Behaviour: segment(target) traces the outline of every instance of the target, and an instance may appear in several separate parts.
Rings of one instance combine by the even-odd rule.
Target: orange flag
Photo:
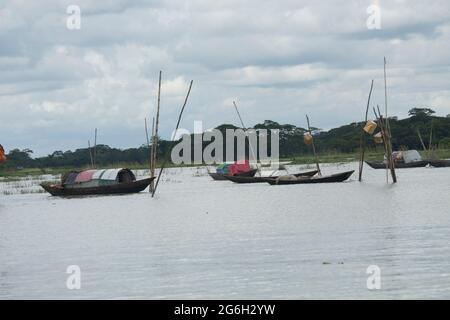
[[[2,163],[6,161],[5,151],[4,150],[2,145],[0,145],[0,163]]]

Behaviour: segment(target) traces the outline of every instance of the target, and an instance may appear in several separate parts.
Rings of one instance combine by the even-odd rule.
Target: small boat
[[[410,168],[414,168],[423,167],[427,166],[429,162],[427,161],[421,160],[419,161],[415,161],[407,163],[399,162],[394,162],[394,165],[395,169]],[[368,165],[374,169],[386,169],[387,166],[385,162],[369,161],[365,161]]]
[[[44,190],[54,196],[73,196],[96,195],[121,194],[136,193],[140,192],[147,188],[151,182],[156,178],[153,177],[140,180],[136,180],[135,176],[131,170],[127,169],[105,169],[101,170],[88,170],[79,172],[73,171],[62,176],[61,183],[55,184],[42,183],[41,186]]]
[[[255,177],[235,176],[225,176],[226,179],[236,183],[260,183],[267,182],[267,179],[275,179],[279,177],[279,176],[264,177],[260,177],[254,176]],[[318,170],[314,170],[314,171],[303,172],[301,173],[293,174],[293,176],[298,177],[311,177],[317,174]]]
[[[252,169],[248,160],[241,160],[243,161],[238,161],[231,163],[224,163],[219,165],[216,169],[216,173],[208,172],[211,177],[215,180],[223,181],[227,180],[225,176],[236,176],[253,177],[256,173],[258,169]]]
[[[430,166],[437,167],[450,167],[450,160],[428,160]]]
[[[423,160],[421,156],[417,150],[409,150],[405,151],[396,151],[392,153],[392,157],[395,169],[409,168],[413,168],[424,167],[428,165],[429,161],[427,160]],[[369,166],[375,169],[386,169],[387,164],[386,163],[386,155],[385,160],[380,162],[374,161],[365,161]]]
[[[254,177],[257,171],[257,169],[253,169],[248,171],[236,173],[234,175],[230,175],[218,173],[209,172],[209,174],[214,180],[219,181],[224,181],[229,180],[226,178],[231,177]]]
[[[282,176],[275,179],[273,178],[265,178],[265,182],[267,182],[272,185],[279,185],[300,184],[323,183],[331,183],[342,182],[348,179],[354,172],[354,170],[330,175],[325,176],[305,177],[300,177]]]

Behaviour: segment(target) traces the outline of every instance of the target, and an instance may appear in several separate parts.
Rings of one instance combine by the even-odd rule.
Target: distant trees
[[[409,116],[414,117],[428,117],[433,115],[434,113],[435,115],[435,111],[430,108],[418,108],[417,107],[410,109],[408,112]]]
[[[440,148],[450,148],[450,117],[441,117],[433,116],[434,110],[427,108],[412,108],[409,113],[412,117],[399,120],[394,117],[390,118],[393,145],[395,149],[405,146],[411,149],[422,149],[418,135],[418,129],[424,138],[429,136],[432,131],[432,140],[434,144],[438,144]],[[0,168],[37,167],[43,168],[52,167],[80,168],[90,166],[90,156],[88,147],[72,151],[56,151],[46,157],[31,158],[33,151],[29,149],[13,149],[7,155],[8,161],[0,164]],[[316,148],[319,153],[330,152],[353,152],[358,150],[361,128],[365,124],[358,122],[346,125],[326,131],[320,131],[316,127],[314,136]],[[303,135],[307,131],[303,128],[288,124],[281,124],[270,120],[266,120],[262,123],[255,125],[253,129],[276,129],[280,130],[279,151],[280,157],[286,158],[301,154],[311,154],[311,148],[303,143]],[[101,144],[96,146],[96,161],[97,167],[115,166],[131,164],[148,164],[149,151],[147,146],[143,145],[137,148],[120,149]],[[170,152],[175,142],[159,139],[158,144],[158,153],[157,158],[161,161],[166,157],[170,158]],[[226,138],[225,129],[237,129],[236,125],[224,124],[217,127]],[[374,143],[369,141],[369,146],[375,147]],[[225,155],[226,150],[224,145],[223,155]],[[268,142],[270,145],[270,137],[267,137]],[[207,143],[203,143],[205,148]]]
[[[22,149],[24,150],[16,149],[12,149],[7,156],[8,161],[4,164],[4,166],[9,167],[29,167],[33,166],[34,160],[30,157],[33,152],[33,151],[29,149]]]

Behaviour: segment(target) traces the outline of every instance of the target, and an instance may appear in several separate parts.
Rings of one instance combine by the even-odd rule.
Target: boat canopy
[[[251,168],[248,160],[244,160],[242,161],[238,161],[232,164],[226,163],[219,165],[216,170],[217,173],[225,175],[234,175],[237,173],[246,172],[251,170]]]
[[[393,152],[393,158],[398,161],[404,161],[404,163],[409,163],[413,162],[422,161],[422,158],[420,154],[417,150],[409,150],[407,151],[399,151]]]
[[[85,183],[95,180],[102,181],[107,181],[114,182],[112,181],[123,182],[130,182],[136,180],[135,176],[131,170],[123,168],[116,169],[112,169],[86,170],[80,172],[74,171],[69,172],[62,176],[62,184],[66,185],[70,184]]]

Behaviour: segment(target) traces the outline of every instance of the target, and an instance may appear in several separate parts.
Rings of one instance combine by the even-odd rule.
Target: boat
[[[252,170],[241,172],[235,173],[234,175],[230,175],[218,173],[209,172],[209,174],[214,180],[219,181],[226,181],[228,177],[242,177],[249,178],[254,177],[257,171],[257,169],[250,169]]]
[[[395,169],[409,168],[413,168],[424,167],[428,165],[429,161],[425,161],[421,160],[422,161],[415,161],[410,163],[394,162],[394,165]],[[388,167],[387,166],[386,162],[369,161],[365,161],[371,168],[376,169],[385,169]]]
[[[267,182],[272,185],[281,185],[300,184],[323,183],[333,183],[342,182],[348,179],[354,172],[354,170],[330,175],[324,176],[305,177],[285,176],[281,176],[277,178],[265,178],[265,182]]]
[[[231,163],[226,163],[220,164],[216,169],[216,173],[208,172],[209,174],[214,180],[225,181],[227,180],[225,176],[236,176],[253,177],[256,173],[258,169],[252,169],[248,160],[244,160]]]
[[[395,169],[424,167],[429,164],[429,160],[423,160],[421,156],[417,150],[409,150],[407,151],[396,151],[392,153],[392,157]],[[376,161],[365,161],[368,165],[374,169],[386,169],[387,167],[386,159],[383,161],[378,162]]]
[[[267,179],[275,179],[279,177],[280,176],[263,177],[255,176],[251,177],[239,176],[225,176],[225,179],[237,183],[261,183],[266,182]],[[317,174],[318,170],[314,170],[312,171],[305,172],[294,174],[293,175],[293,176],[298,177],[311,177]]]
[[[138,180],[130,169],[125,169],[121,168],[119,169],[87,170],[79,172],[73,171],[67,173],[63,175],[59,184],[54,184],[42,183],[41,186],[47,192],[54,196],[73,196],[96,195],[125,194],[142,192],[156,178],[154,177]]]
[[[450,160],[428,160],[430,166],[437,167],[450,167]]]

